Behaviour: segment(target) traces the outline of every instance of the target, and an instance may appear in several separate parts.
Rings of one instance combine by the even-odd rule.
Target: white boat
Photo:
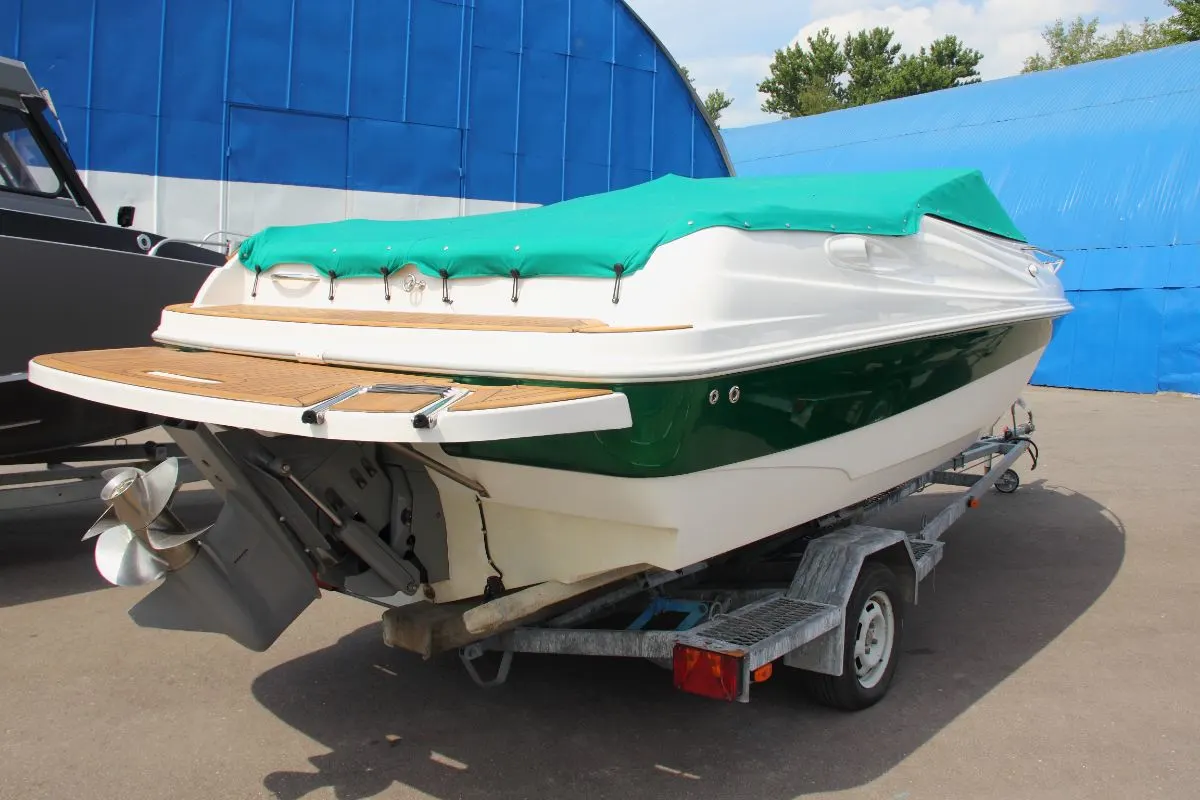
[[[262,231],[211,275],[192,303],[165,308],[154,347],[45,355],[30,362],[31,382],[82,399],[166,417],[173,437],[228,502],[213,528],[188,534],[162,512],[175,488],[170,464],[146,477],[121,472],[105,494],[114,507],[98,525],[97,565],[116,584],[166,580],[133,614],[143,624],[221,631],[256,649],[268,647],[323,586],[392,606],[454,604],[457,613],[532,586],[557,599],[648,569],[683,569],[876,495],[935,468],[976,441],[1018,399],[1050,339],[1053,321],[1071,310],[1055,273],[1060,261],[1026,243],[977,172],[941,171],[754,179],[661,179],[641,186],[542,208],[446,220],[395,222],[351,221]]]

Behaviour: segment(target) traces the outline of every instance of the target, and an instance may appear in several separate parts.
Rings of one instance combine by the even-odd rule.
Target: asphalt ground
[[[1032,389],[1027,395],[1036,413],[1041,462],[1012,496],[991,493],[947,534],[946,556],[909,613],[897,682],[883,703],[858,715],[832,712],[807,701],[786,669],[753,691],[751,704],[725,704],[676,692],[668,674],[649,662],[518,655],[506,687],[476,689],[452,655],[427,662],[381,644],[377,608],[342,596],[324,596],[265,654],[253,654],[217,636],[138,629],[125,614],[144,590],[109,588],[95,572],[90,549],[78,539],[101,508],[92,502],[0,518],[0,799],[91,798],[627,798],[867,798],[874,800],[1200,797],[1200,577],[1200,428],[1198,399]],[[875,524],[916,527],[946,499],[929,493],[911,499]],[[217,510],[209,492],[193,492],[181,500],[183,515],[199,524]]]

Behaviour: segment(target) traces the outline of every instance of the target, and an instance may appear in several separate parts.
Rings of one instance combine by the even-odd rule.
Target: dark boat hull
[[[28,456],[31,463],[39,463],[55,450],[122,437],[153,427],[158,420],[144,413],[100,405],[38,387],[22,379],[0,383],[0,457],[7,458]]]
[[[192,299],[215,264],[148,256],[142,253],[11,236],[0,236],[0,263],[5,264],[4,285],[0,292],[0,412],[0,457],[30,455],[132,434],[157,424],[149,415],[95,404],[33,386],[23,378],[30,358],[45,353],[150,345],[163,307]],[[220,255],[208,250],[207,254],[220,264]]]

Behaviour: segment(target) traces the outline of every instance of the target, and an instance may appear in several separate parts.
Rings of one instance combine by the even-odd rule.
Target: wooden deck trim
[[[275,322],[387,328],[542,333],[631,333],[690,329],[691,325],[636,327],[612,327],[601,321],[592,319],[527,316],[469,315],[395,311],[319,309],[250,305],[246,304],[198,307],[188,303],[167,306],[167,312],[220,318]]]
[[[314,405],[355,387],[382,384],[406,384],[427,385],[434,389],[457,388],[470,393],[447,408],[446,413],[491,410],[539,405],[608,395],[613,393],[606,389],[528,385],[475,386],[427,376],[368,370],[207,351],[186,351],[163,347],[143,347],[114,350],[86,351],[38,356],[33,361],[44,367],[89,378],[179,394],[298,408]],[[436,400],[437,393],[422,394],[365,393],[336,404],[331,410],[376,413],[412,413]]]
[[[606,326],[596,326],[584,327],[576,329],[575,333],[594,334],[644,333],[651,332],[658,332],[688,330],[692,328],[692,324],[683,324],[679,325],[618,327]]]

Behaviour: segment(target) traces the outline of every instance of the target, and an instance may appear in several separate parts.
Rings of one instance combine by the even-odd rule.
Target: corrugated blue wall
[[[719,138],[697,107],[694,95],[664,51],[622,0],[0,0],[0,54],[25,60],[38,83],[49,88],[82,170],[440,196],[539,204],[631,185],[668,173],[705,177],[729,174]]]
[[[1173,391],[1200,393],[1200,44],[1191,44],[1065,69],[1011,78],[829,114],[726,131],[725,138],[739,175],[937,167],[978,168],[1031,241],[1068,257],[1060,275],[1077,310],[1063,320],[1033,380],[1045,385],[1140,392]]]

